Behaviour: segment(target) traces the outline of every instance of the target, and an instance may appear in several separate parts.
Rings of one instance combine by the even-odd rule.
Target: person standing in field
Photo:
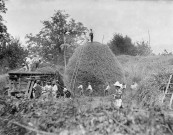
[[[64,98],[66,98],[66,95],[67,89],[65,85],[63,90]]]
[[[52,88],[50,80],[48,83],[47,81],[47,83],[44,87],[42,93],[44,96],[44,98],[48,99],[52,97]]]
[[[41,81],[39,80],[37,80],[33,87],[35,98],[39,98],[40,97],[42,93],[42,89],[43,89],[41,85]]]
[[[52,84],[52,92],[53,98],[56,98],[57,94],[56,94],[58,90],[58,88],[55,80]]]
[[[26,58],[26,62],[28,69],[28,71],[31,71],[32,65],[32,56]]]
[[[89,90],[89,96],[92,96],[93,90],[91,85],[89,81],[88,84],[88,86],[86,90]]]
[[[22,71],[27,71],[27,67],[23,62],[22,65]]]
[[[80,96],[83,96],[84,94],[83,85],[82,84],[78,86],[78,88],[80,91]]]
[[[65,85],[63,90],[64,94],[64,98],[70,98],[71,100],[71,93],[66,87]]]
[[[92,29],[90,29],[90,34],[89,32],[90,40],[92,43],[93,41],[93,37],[94,37]]]
[[[122,91],[123,85],[121,84],[117,81],[114,85],[115,87],[115,94],[113,94],[114,104],[118,109],[121,108],[122,108]]]
[[[105,90],[104,91],[104,95],[107,96],[110,90],[110,86],[108,82],[107,84],[108,84]]]

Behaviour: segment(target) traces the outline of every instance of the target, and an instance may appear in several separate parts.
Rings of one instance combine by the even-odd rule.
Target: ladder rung
[[[168,83],[161,83],[164,84],[168,84]],[[169,83],[170,84],[173,84],[173,83]]]
[[[173,93],[165,93],[166,95],[169,94],[173,94]]]

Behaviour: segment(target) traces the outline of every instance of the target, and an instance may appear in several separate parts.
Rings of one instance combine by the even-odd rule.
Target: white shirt
[[[34,57],[32,60],[33,63],[39,62],[39,57]]]
[[[136,90],[137,90],[138,84],[135,82],[132,86],[131,84],[131,89]]]
[[[115,104],[119,109],[121,107],[122,103],[122,99],[117,99],[115,100]]]
[[[106,90],[109,90],[110,88],[109,84],[106,88]]]
[[[37,85],[37,84],[36,82],[33,87],[34,89]]]
[[[77,87],[83,89],[83,85],[79,85],[79,87]]]
[[[26,63],[31,64],[32,64],[32,59],[28,57],[26,59]]]
[[[87,89],[90,90],[92,90],[92,86],[90,85],[88,85]]]
[[[52,86],[50,85],[46,85],[44,88],[45,91],[51,91],[52,90]]]
[[[55,84],[52,88],[52,91],[55,92],[58,90],[57,84],[56,86]]]
[[[64,87],[63,92],[66,92],[67,90],[67,88],[65,88]]]

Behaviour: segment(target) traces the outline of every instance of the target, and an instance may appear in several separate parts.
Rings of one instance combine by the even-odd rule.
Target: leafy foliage
[[[115,55],[122,55],[120,54],[129,55],[135,56],[138,55],[145,56],[151,54],[152,52],[151,47],[147,44],[149,43],[143,42],[145,41],[139,42],[138,41],[136,46],[134,43],[133,44],[130,37],[126,36],[125,37],[120,34],[114,34],[113,39],[108,44],[110,48]]]
[[[27,51],[22,48],[21,43],[20,45],[19,39],[16,39],[11,36],[10,35],[7,31],[7,27],[5,26],[3,22],[3,18],[1,14],[0,15],[0,64],[0,69],[4,69],[5,66],[11,69],[17,68],[20,64],[24,62],[24,58],[27,54]],[[7,10],[5,6],[5,2],[6,1],[2,0],[0,2],[0,13],[4,13],[5,14]],[[0,73],[2,72],[4,71],[0,71]]]
[[[4,24],[3,22],[3,18],[1,14],[0,15],[0,41],[2,42],[6,37],[7,35],[8,37],[7,28]],[[0,13],[6,13],[7,9],[5,5],[5,4],[4,0],[1,0],[0,3]]]
[[[0,53],[0,63],[1,61],[2,65],[6,65],[7,66],[11,69],[13,69],[19,67],[24,61],[24,59],[27,55],[27,50],[24,49],[21,45],[20,41],[18,39],[14,39],[12,38],[11,37],[10,42],[6,43],[7,44],[3,46]]]
[[[6,135],[7,134],[11,135],[16,134],[30,134],[34,135],[39,134],[48,135],[64,134],[75,135],[81,134],[85,135],[90,134],[114,134],[127,135],[125,134],[134,135],[139,135],[143,134],[147,135],[154,134],[163,134],[167,135],[172,134],[173,123],[171,122],[173,118],[170,115],[159,108],[154,108],[151,110],[146,111],[136,107],[136,108],[127,107],[120,110],[118,110],[111,105],[106,105],[103,103],[108,102],[106,99],[99,100],[100,105],[93,106],[98,99],[93,100],[91,101],[87,98],[76,99],[72,101],[59,99],[58,101],[51,100],[46,102],[42,102],[41,100],[20,100],[12,99],[8,97],[2,98],[1,96],[0,100],[0,104],[1,108],[0,113],[1,118],[0,123],[0,130],[2,135]]]
[[[126,55],[131,55],[135,56],[136,54],[135,50],[135,46],[133,44],[131,40],[128,36],[123,37],[122,35],[118,34],[114,34],[113,38],[108,45],[109,45],[110,49],[112,50],[115,55],[125,54]]]
[[[83,26],[84,25],[80,22],[75,22],[74,18],[69,21],[69,15],[64,12],[60,10],[59,10],[55,12],[55,13],[51,18],[51,20],[47,20],[42,22],[43,23],[43,27],[38,34],[35,35],[29,34],[25,37],[29,40],[27,42],[28,46],[28,50],[29,49],[31,53],[37,53],[50,61],[51,60],[52,61],[53,60],[56,64],[57,60],[58,62],[63,61],[63,52],[61,48],[61,45],[65,43],[73,47],[70,48],[68,53],[71,55],[76,45],[76,38],[80,36],[87,28]],[[51,54],[53,57],[50,58],[48,54]],[[68,34],[65,33],[69,32],[68,33]]]

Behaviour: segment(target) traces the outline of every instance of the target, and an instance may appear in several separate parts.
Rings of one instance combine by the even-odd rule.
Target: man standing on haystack
[[[94,38],[92,29],[90,29],[90,33],[89,34],[91,43],[92,41],[93,43],[93,36]]]

